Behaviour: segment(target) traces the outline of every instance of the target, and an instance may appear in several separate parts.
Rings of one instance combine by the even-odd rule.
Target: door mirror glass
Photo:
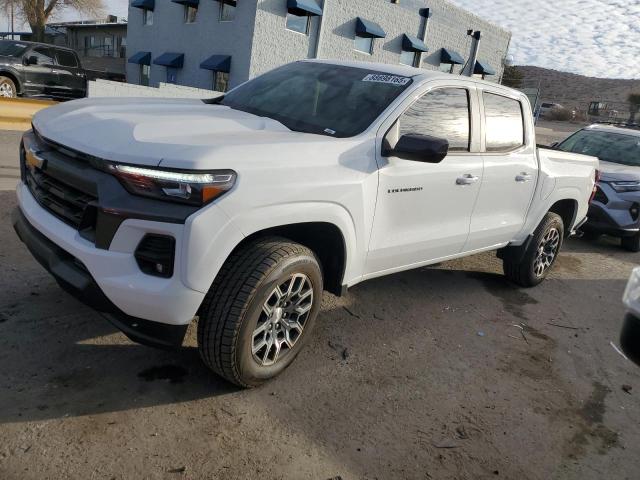
[[[37,65],[38,63],[38,57],[34,55],[30,55],[32,56],[28,56],[25,60],[25,65]]]
[[[439,163],[447,156],[449,149],[449,142],[445,139],[427,135],[413,134],[406,134],[401,136],[393,149],[389,145],[385,138],[385,146],[383,150],[383,156],[387,157],[394,156],[403,159],[428,163]]]

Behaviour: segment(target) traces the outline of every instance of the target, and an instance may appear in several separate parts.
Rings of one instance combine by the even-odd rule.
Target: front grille
[[[41,170],[32,166],[32,168],[26,168],[24,174],[26,183],[30,191],[39,204],[62,221],[78,230],[89,230],[93,228],[92,224],[95,220],[94,208],[89,208],[98,200],[95,196],[85,193],[66,183],[47,174],[46,170]]]
[[[609,200],[605,193],[599,188],[601,187],[597,187],[596,190],[595,196],[594,196],[593,200],[599,202],[603,204],[608,204]]]

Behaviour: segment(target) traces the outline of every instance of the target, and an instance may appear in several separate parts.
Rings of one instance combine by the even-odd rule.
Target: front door
[[[538,177],[538,164],[532,132],[526,132],[524,118],[532,118],[529,109],[517,96],[511,97],[485,90],[481,95],[484,123],[484,172],[483,183],[474,212],[471,224],[469,240],[464,250],[475,250],[504,244],[513,240],[522,229],[534,194]]]
[[[468,238],[471,216],[482,181],[483,161],[481,154],[474,151],[476,146],[472,139],[472,132],[479,126],[476,92],[462,87],[439,87],[424,94],[405,111],[386,135],[390,145],[394,145],[402,135],[427,135],[449,140],[449,153],[440,163],[433,163],[405,160],[396,157],[380,158],[379,189],[365,275],[370,277],[403,269],[460,253]]]
[[[53,96],[57,85],[57,74],[55,71],[55,62],[53,50],[49,47],[41,46],[36,46],[26,54],[26,58],[30,60],[30,64],[24,67],[25,86],[25,92],[30,96]]]

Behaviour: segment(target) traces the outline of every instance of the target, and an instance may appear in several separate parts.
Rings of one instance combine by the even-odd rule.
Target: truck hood
[[[48,108],[37,113],[33,121],[35,129],[45,138],[74,150],[108,160],[132,164],[191,169],[234,168],[234,163],[240,156],[238,150],[248,146],[262,146],[296,142],[311,143],[336,141],[329,137],[293,132],[279,122],[222,106],[206,104],[196,99],[170,99],[99,98],[74,101]],[[223,166],[218,159],[224,159]]]
[[[599,170],[602,172],[601,180],[606,182],[617,181],[629,181],[640,180],[640,167],[626,165],[603,161],[601,161]]]

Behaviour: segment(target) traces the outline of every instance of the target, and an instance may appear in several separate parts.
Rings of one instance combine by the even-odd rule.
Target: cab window
[[[37,57],[37,65],[53,65],[55,62],[53,57],[53,53],[51,49],[46,47],[35,47],[29,54],[30,57]]]
[[[522,107],[520,101],[492,93],[484,92],[483,94],[486,129],[486,152],[507,152],[518,148],[524,145],[524,121]]]
[[[441,88],[429,92],[416,101],[399,119],[400,136],[414,134],[431,136],[449,140],[449,151],[469,151],[470,147],[471,127],[470,107],[468,91],[462,88]]]

